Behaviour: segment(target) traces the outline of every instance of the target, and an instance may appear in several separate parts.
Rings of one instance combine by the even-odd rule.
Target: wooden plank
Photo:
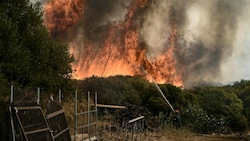
[[[122,109],[127,108],[125,106],[113,105],[97,104],[97,107],[105,108],[109,108]]]
[[[128,123],[131,123],[144,118],[144,116],[139,116],[141,117],[138,117],[128,121]]]

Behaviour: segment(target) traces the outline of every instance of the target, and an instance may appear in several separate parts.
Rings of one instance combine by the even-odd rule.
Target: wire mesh
[[[51,134],[50,130],[43,114],[40,106],[28,106],[24,107],[14,107],[14,108],[16,111],[16,117],[18,121],[19,125],[26,140],[27,141],[54,141]]]
[[[99,140],[97,139],[98,135],[97,126],[98,119],[97,102],[97,93],[94,94],[94,99],[92,102],[90,96],[91,96],[89,91],[87,95],[81,94],[83,95],[78,95],[78,93],[76,90],[75,97],[75,126],[74,141],[79,140],[76,138],[80,136],[78,135],[81,134],[80,140]],[[86,110],[80,112],[79,109],[79,98],[83,97],[81,96],[87,96],[85,97],[87,100],[87,109],[84,109]]]
[[[10,137],[11,140],[16,141],[71,141],[70,135],[63,109],[60,104],[56,103],[55,101],[49,100],[46,111],[46,119],[42,109],[40,105],[38,104],[40,99],[40,95],[36,99],[36,95],[29,90],[24,91],[19,88],[14,89],[13,85],[11,88],[11,97],[9,109],[10,113],[11,120],[12,126],[11,124],[12,129],[13,137]],[[40,88],[38,92],[40,93]],[[15,92],[15,97],[14,95]]]
[[[47,105],[47,108],[46,117],[48,121],[50,129],[52,130],[53,138],[54,136],[55,141],[71,141],[70,135],[68,127],[65,116],[63,109],[57,102],[53,101],[50,100]]]

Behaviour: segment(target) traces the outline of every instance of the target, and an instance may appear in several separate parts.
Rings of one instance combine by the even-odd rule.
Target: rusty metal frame
[[[64,111],[62,107],[60,106],[62,105],[58,105],[62,108],[59,110],[58,110],[46,115],[46,118],[49,123],[50,123],[50,119],[51,119],[62,114],[63,114],[64,118],[65,116]],[[65,134],[68,132],[69,132],[69,128],[68,127],[64,129],[58,133],[54,135],[53,133],[52,136],[55,141],[57,137],[58,138],[60,135]],[[66,123],[66,118],[65,121]]]
[[[20,127],[26,140],[27,141],[29,141],[28,135],[38,133],[44,132],[48,132],[50,133],[49,136],[51,137],[51,141],[54,141],[53,137],[52,139],[51,131],[49,127],[48,123],[45,118],[42,112],[42,110],[40,106],[34,106],[30,107],[14,107],[17,120],[18,120]],[[39,110],[37,111],[41,112],[41,114],[43,117],[43,123],[45,123],[45,128],[35,130],[29,131],[25,131],[23,124],[18,113],[20,112],[18,111],[23,111],[26,110]]]
[[[87,104],[88,108],[86,112],[84,112],[78,113],[78,93],[79,92],[75,91],[75,120],[74,137],[74,141],[76,141],[77,132],[78,130],[82,130],[82,132],[84,132],[84,128],[87,128],[88,137],[86,138],[85,139],[82,135],[82,140],[85,141],[91,141],[98,140],[98,132],[97,128],[98,118],[97,101],[97,92],[94,93],[94,105],[91,105],[95,107],[93,108],[95,109],[91,110],[90,97],[90,92],[87,93],[87,98],[88,102]],[[83,115],[87,115],[87,124],[81,125],[79,127],[78,122],[78,117],[81,116],[85,116]],[[95,134],[92,136],[91,137],[90,131],[90,127],[93,126],[95,127]],[[95,113],[95,120],[93,123],[91,116],[92,113]]]

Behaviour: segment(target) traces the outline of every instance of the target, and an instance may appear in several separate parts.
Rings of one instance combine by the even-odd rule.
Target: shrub
[[[207,112],[200,108],[196,106],[189,106],[183,110],[181,114],[182,115],[182,119],[183,125],[187,127],[196,132],[201,133],[207,133],[211,132],[216,133],[221,133],[225,134],[229,132],[225,123],[224,119],[220,118],[216,118],[212,115],[208,115]]]

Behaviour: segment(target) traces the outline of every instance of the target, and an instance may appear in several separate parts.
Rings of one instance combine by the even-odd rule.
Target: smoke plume
[[[71,52],[77,60],[75,69],[78,73],[78,78],[82,78],[94,75],[106,76],[119,74],[124,75],[146,75],[143,70],[145,69],[155,80],[163,83],[182,84],[187,88],[192,87],[198,82],[219,82],[224,83],[240,77],[246,78],[246,73],[250,66],[246,66],[245,71],[229,71],[229,67],[234,66],[240,61],[247,59],[247,55],[242,54],[250,39],[249,34],[244,30],[250,21],[246,18],[250,16],[248,11],[250,3],[245,0],[212,0],[208,1],[200,0],[111,0],[81,0],[81,2],[74,1],[78,8],[70,7],[61,8],[53,7],[53,13],[66,13],[65,11],[77,12],[79,14],[70,14],[70,20],[65,20],[68,15],[53,15],[49,9],[50,4],[58,0],[54,0],[47,3],[45,7],[45,15],[45,24],[52,35],[53,36],[69,43]],[[68,26],[63,26],[63,21],[68,21]],[[60,24],[51,19],[59,18]],[[228,73],[234,74],[233,78]],[[59,29],[60,32],[52,32]],[[68,27],[63,29],[59,27]],[[68,3],[73,2],[69,0]]]
[[[223,78],[221,77],[223,72],[222,72],[221,68],[224,62],[229,59],[233,52],[236,49],[235,44],[237,32],[239,28],[240,19],[239,18],[244,11],[244,6],[247,1],[242,1],[214,0],[210,1],[196,0],[185,1],[181,0],[174,0],[170,1],[156,1],[156,4],[151,6],[143,26],[141,35],[149,46],[148,56],[158,56],[164,49],[166,40],[169,35],[169,29],[171,29],[171,23],[167,21],[175,19],[178,25],[178,40],[176,44],[177,52],[176,57],[179,61],[179,63],[185,66],[185,73],[184,82],[186,87],[191,86],[193,82],[202,81],[214,81],[221,82]]]

